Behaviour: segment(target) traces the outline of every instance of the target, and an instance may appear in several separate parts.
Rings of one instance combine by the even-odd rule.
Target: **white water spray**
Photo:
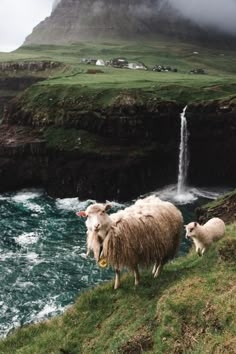
[[[177,191],[177,195],[183,195],[186,191],[186,183],[188,168],[189,163],[188,156],[188,138],[187,121],[185,115],[185,111],[186,113],[187,106],[186,106],[181,114],[181,137],[179,149],[179,167],[178,176]]]

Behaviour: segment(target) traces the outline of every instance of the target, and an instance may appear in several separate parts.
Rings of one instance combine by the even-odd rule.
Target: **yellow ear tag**
[[[107,261],[105,257],[101,257],[103,258],[100,258],[98,263],[101,268],[103,268],[107,267]]]

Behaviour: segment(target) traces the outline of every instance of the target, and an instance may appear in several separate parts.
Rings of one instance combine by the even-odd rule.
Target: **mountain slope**
[[[164,0],[121,0],[117,1],[113,0],[62,0],[53,10],[51,16],[40,23],[26,39],[25,44],[51,44],[75,42],[92,39],[125,38],[125,39],[141,37],[154,37],[158,34],[162,34],[184,40],[198,41],[222,45],[232,44],[232,36],[217,32],[215,28],[201,27],[183,18],[179,12],[170,5],[168,1]]]

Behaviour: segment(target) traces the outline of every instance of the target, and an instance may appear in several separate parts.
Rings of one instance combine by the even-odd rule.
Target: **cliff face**
[[[187,115],[188,125],[190,133],[189,141],[190,155],[189,179],[193,185],[197,184],[202,186],[211,185],[229,185],[233,186],[235,184],[236,164],[235,154],[236,150],[236,103],[235,99],[220,101],[214,101],[203,104],[193,104],[188,107]]]
[[[78,196],[85,198],[128,200],[138,195],[171,183],[176,183],[177,177],[180,134],[180,113],[183,107],[172,102],[136,101],[135,95],[124,93],[121,98],[120,94],[108,107],[91,107],[85,99],[87,110],[77,102],[63,101],[45,106],[41,112],[40,105],[35,111],[24,103],[23,96],[11,102],[5,111],[4,122],[0,130],[0,191],[32,186],[43,186],[51,196],[61,197]],[[188,184],[198,186],[235,186],[236,170],[235,152],[236,148],[236,109],[235,98],[228,100],[191,104],[186,111],[189,133],[189,147],[190,159]]]
[[[209,43],[224,45],[228,43],[232,46],[231,38],[220,33],[215,29],[200,27],[185,19],[165,1],[159,0],[122,0],[118,1],[112,0],[61,0],[61,2],[56,6],[51,15],[33,29],[33,33],[26,38],[25,45],[34,44],[50,44],[78,42],[82,40],[90,40],[116,38],[129,38],[153,36],[157,34],[161,34],[185,40],[199,41]]]
[[[35,114],[29,111],[23,111],[19,101],[10,104],[5,114],[5,122],[9,125],[2,125],[0,131],[1,140],[0,149],[0,191],[30,186],[43,186],[51,196],[65,197],[78,195],[82,198],[111,199],[126,200],[166,184],[175,182],[177,173],[179,134],[179,115],[181,107],[173,103],[164,103],[142,107],[133,105],[121,104],[99,111],[90,111],[84,112],[72,107],[70,112],[65,111],[64,119],[53,123],[43,119],[39,122]]]
[[[13,77],[0,77],[0,89],[1,93],[0,98],[0,121],[1,123],[4,113],[5,105],[6,105],[8,101],[9,101],[18,93],[24,90],[28,87],[35,83],[35,82],[43,80],[44,78],[28,76],[29,77],[19,77],[21,78]],[[1,63],[0,65],[0,71],[1,69]]]

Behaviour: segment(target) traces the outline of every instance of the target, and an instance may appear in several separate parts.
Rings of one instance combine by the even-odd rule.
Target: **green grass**
[[[235,316],[236,306],[235,298],[236,282],[236,268],[235,264],[236,248],[236,224],[232,224],[227,227],[225,239],[214,245],[204,257],[200,257],[192,250],[189,254],[170,263],[166,266],[158,279],[153,280],[149,271],[143,271],[140,286],[135,288],[133,284],[133,277],[128,274],[123,274],[121,288],[114,292],[111,281],[82,294],[75,303],[62,315],[41,323],[21,328],[0,342],[0,353],[9,354],[41,354],[52,353],[83,354],[126,353],[140,353],[144,351],[151,354],[166,353],[234,353],[236,338],[236,320]]]
[[[140,146],[134,145],[129,144],[128,146],[120,146],[120,144],[115,144],[114,139],[105,138],[100,136],[96,134],[91,133],[85,130],[78,129],[72,128],[52,127],[48,127],[41,131],[46,142],[47,148],[52,149],[58,151],[75,151],[82,153],[90,154],[107,157],[108,156],[112,157],[116,156],[135,157],[145,157],[149,155],[151,151],[156,151],[154,150],[158,148],[156,143],[151,143],[144,145]]]
[[[235,52],[227,50],[222,51],[210,48],[202,47],[198,45],[189,44],[178,41],[173,42],[170,38],[165,38],[160,36],[154,40],[136,41],[117,41],[112,43],[108,41],[99,43],[95,42],[81,42],[77,44],[65,46],[41,45],[43,46],[25,46],[20,48],[14,52],[6,54],[0,53],[0,61],[15,60],[33,60],[31,59],[45,60],[52,59],[76,66],[79,65],[80,58],[85,57],[100,57],[106,60],[110,59],[114,57],[125,56],[131,61],[142,61],[151,66],[155,64],[172,65],[181,70],[186,70],[190,69],[194,66],[202,66],[215,72],[229,73],[236,72]],[[198,51],[198,55],[192,54]]]
[[[218,198],[217,199],[210,202],[205,205],[204,204],[204,209],[210,209],[222,206],[227,202],[227,200],[233,197],[235,200],[236,198],[236,190],[232,190],[234,191],[231,191]]]
[[[6,54],[0,53],[0,61],[9,61],[52,60],[62,62],[66,65],[60,69],[48,74],[49,76],[47,80],[36,85],[38,95],[42,95],[44,91],[51,95],[55,90],[61,96],[66,96],[68,91],[74,97],[85,95],[89,99],[93,96],[104,96],[98,103],[108,105],[122,90],[141,90],[145,95],[154,96],[161,100],[174,100],[185,104],[190,102],[222,98],[235,95],[236,91],[236,63],[234,51],[223,51],[180,42],[173,43],[170,39],[159,37],[155,41],[133,42],[126,42],[122,41],[111,43],[107,41],[102,43],[83,42],[66,46],[37,46],[23,47],[12,53]],[[110,67],[100,67],[103,73],[95,74],[87,74],[88,69],[94,69],[99,67],[87,65],[79,63],[82,57],[94,57],[106,60],[124,55],[130,61],[142,61],[151,68],[154,64],[169,65],[178,69],[177,73],[168,72],[158,73],[150,71],[139,71],[124,69],[117,69]],[[204,75],[189,75],[190,68],[204,68],[208,74]],[[27,95],[30,102],[30,95],[35,96],[35,88]],[[200,54],[192,54],[196,51]]]

